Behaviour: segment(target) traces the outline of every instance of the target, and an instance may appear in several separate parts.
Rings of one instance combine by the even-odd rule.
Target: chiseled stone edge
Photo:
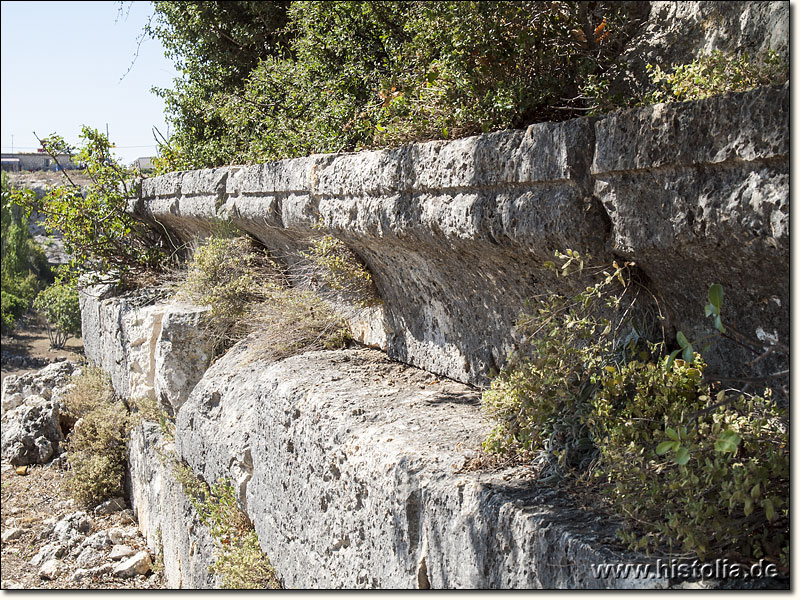
[[[418,369],[392,363],[379,353],[366,350],[313,352],[272,363],[259,358],[257,335],[239,343],[206,373],[180,412],[176,424],[176,451],[207,481],[229,478],[255,527],[262,545],[286,587],[319,588],[542,588],[664,588],[670,583],[663,578],[637,580],[593,577],[591,563],[644,562],[642,555],[610,550],[607,540],[614,537],[616,524],[603,517],[570,506],[557,492],[506,477],[506,473],[454,473],[489,430],[477,404],[478,392],[455,382],[435,381]]]
[[[170,174],[146,181],[138,208],[187,240],[211,233],[215,219],[229,220],[258,239],[287,262],[308,243],[317,226],[347,243],[366,263],[386,298],[385,315],[373,322],[386,324],[386,333],[362,340],[387,350],[394,357],[463,381],[485,383],[486,369],[501,363],[510,346],[506,334],[513,325],[513,316],[477,317],[475,335],[466,339],[455,323],[432,315],[428,303],[409,308],[390,301],[411,285],[419,294],[446,286],[455,268],[492,282],[499,266],[509,265],[516,275],[506,311],[520,310],[522,298],[543,291],[525,282],[547,280],[535,266],[550,258],[555,250],[577,249],[602,262],[613,258],[634,259],[647,277],[653,276],[653,290],[675,297],[675,277],[668,272],[669,256],[683,257],[681,277],[697,274],[689,287],[683,285],[672,308],[683,331],[699,331],[705,325],[693,302],[701,304],[711,280],[738,287],[734,268],[709,264],[706,238],[684,227],[689,234],[649,256],[629,243],[633,232],[677,228],[696,215],[690,201],[686,216],[648,208],[647,197],[657,196],[659,202],[672,202],[667,187],[672,180],[723,181],[730,190],[759,170],[778,173],[787,169],[789,140],[787,87],[768,87],[691,102],[657,105],[557,123],[540,123],[518,131],[506,131],[455,140],[414,144],[394,149],[335,155],[316,155],[255,165]],[[783,279],[782,263],[788,250],[787,203],[780,200],[784,189],[778,186],[761,206],[777,206],[770,216],[743,195],[733,207],[744,229],[749,221],[775,220],[779,234],[769,238],[755,234],[756,264],[770,263],[774,278]],[[725,309],[730,318],[751,320],[759,289]],[[767,315],[765,326],[783,332],[788,321],[777,308]],[[480,305],[495,300],[497,290],[488,289],[474,299]],[[463,307],[454,300],[444,306],[447,315],[461,315]],[[658,179],[656,191],[630,194],[639,181],[644,190]],[[431,322],[441,326],[414,332],[418,324]],[[406,254],[407,261],[398,263],[397,255]],[[778,302],[789,303],[781,291]]]

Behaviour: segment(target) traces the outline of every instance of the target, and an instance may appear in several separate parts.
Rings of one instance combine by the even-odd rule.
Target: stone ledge
[[[783,88],[763,87],[749,92],[731,93],[694,102],[663,104],[613,113],[595,123],[596,144],[591,174],[597,174],[642,170],[674,165],[691,166],[731,162],[754,162],[775,159],[787,160],[789,151],[789,92],[788,83]]]
[[[458,471],[488,432],[476,390],[388,360],[381,353],[369,350],[314,352],[272,363],[259,360],[259,340],[255,335],[240,343],[210,368],[181,410],[176,423],[176,450],[208,482],[223,477],[232,481],[267,553],[287,588],[547,588],[666,587],[666,580],[634,581],[593,578],[591,563],[636,561],[642,558],[610,549],[616,525],[605,518],[572,508],[558,493],[515,478],[510,470],[491,475]]]
[[[789,341],[788,186],[788,87],[759,89],[704,100],[621,111],[602,118],[536,124],[523,131],[507,131],[456,140],[414,144],[396,149],[338,155],[319,155],[251,166],[172,174],[146,181],[138,209],[178,233],[185,240],[210,233],[216,219],[229,220],[258,239],[290,269],[322,223],[322,232],[340,238],[367,264],[383,301],[383,330],[366,341],[386,349],[392,357],[470,384],[486,384],[488,372],[501,366],[514,343],[512,329],[526,299],[538,294],[570,292],[570,285],[551,276],[542,265],[558,250],[575,249],[602,264],[617,260],[634,260],[651,291],[667,299],[667,326],[694,335],[707,327],[701,310],[710,283],[722,283],[726,290],[726,315],[752,336],[758,328],[776,332],[782,342]],[[735,348],[710,357],[711,364],[737,367],[751,358]],[[742,260],[725,260],[742,252]]]

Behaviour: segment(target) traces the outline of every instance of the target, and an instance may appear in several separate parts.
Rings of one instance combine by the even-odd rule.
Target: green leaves
[[[656,89],[645,97],[644,103],[696,100],[719,94],[735,91],[745,91],[761,85],[781,85],[788,79],[789,68],[774,51],[770,51],[759,60],[753,60],[745,54],[741,55],[726,54],[720,51],[714,51],[710,55],[702,56],[688,64],[675,66],[671,73],[663,72],[659,66],[646,65],[651,80]]]
[[[659,444],[656,449],[656,453],[659,455],[663,455],[668,452],[677,450],[680,446],[679,442],[668,441],[664,441]]]
[[[788,507],[780,502],[788,495],[789,452],[786,416],[767,395],[762,398],[712,386],[704,377],[705,363],[696,349],[704,346],[706,338],[690,339],[683,331],[677,334],[678,349],[659,360],[660,346],[649,346],[650,353],[640,354],[636,343],[625,350],[624,357],[603,339],[620,328],[610,317],[598,315],[598,308],[614,308],[608,297],[617,280],[611,266],[604,271],[590,265],[583,273],[597,273],[600,280],[572,296],[549,296],[532,301],[517,323],[524,350],[514,356],[482,397],[485,411],[498,423],[483,448],[530,461],[547,453],[567,477],[587,463],[593,466],[588,477],[632,523],[647,523],[645,534],[633,527],[623,537],[631,548],[656,550],[668,547],[705,558],[735,553],[755,559],[785,555],[788,536]],[[572,251],[558,254],[544,266],[560,276],[565,262],[569,271],[579,266],[578,256]],[[724,299],[721,284],[710,286],[707,313],[718,318]],[[550,470],[544,477],[556,477]]]
[[[286,158],[318,152],[340,152],[428,139],[460,137],[582,115],[588,104],[586,94],[576,98],[576,90],[585,85],[605,91],[608,83],[594,75],[606,73],[626,36],[621,25],[629,9],[601,2],[586,14],[594,29],[604,23],[595,51],[576,43],[569,31],[582,26],[579,5],[571,2],[544,3],[527,0],[516,2],[355,2],[158,2],[146,33],[161,40],[181,75],[171,88],[156,92],[165,100],[174,134],[160,149],[163,167],[175,170]],[[397,87],[397,102],[378,95]]]
[[[766,498],[763,503],[763,507],[765,511],[765,515],[768,521],[774,521],[776,517],[776,513],[775,511],[774,504],[771,498]]]
[[[109,281],[126,282],[147,272],[158,270],[165,255],[164,248],[170,245],[168,237],[138,220],[127,211],[127,202],[132,193],[130,185],[136,173],[118,164],[115,160],[109,140],[97,130],[84,126],[81,135],[82,144],[76,162],[82,163],[91,182],[81,187],[67,178],[65,184],[51,189],[42,199],[40,204],[33,198],[20,195],[14,196],[13,201],[27,211],[37,207],[45,216],[44,226],[48,232],[60,232],[67,251],[71,256],[70,275],[76,278],[83,274],[91,274],[95,280],[99,278]],[[41,141],[46,150],[54,154],[71,150],[60,136],[53,134]]]
[[[725,334],[726,330],[721,321],[721,309],[723,298],[723,287],[719,284],[713,284],[709,287],[708,294],[709,301],[705,306],[705,317],[714,316],[714,326],[720,334]],[[682,354],[682,359],[688,363],[694,362],[694,355],[695,351],[694,347],[682,331],[678,331],[676,335],[676,341],[681,348],[672,352],[669,356],[665,369],[669,370],[678,354]],[[703,352],[705,352],[708,346],[705,346]]]
[[[688,363],[693,362],[694,358],[694,349],[692,345],[681,331],[678,331],[676,337],[677,340],[682,350],[683,361],[684,360]]]
[[[725,453],[730,453],[735,452],[742,440],[740,436],[735,431],[726,430],[720,434],[714,446],[716,452]]]
[[[710,304],[716,309],[718,314],[722,304],[723,294],[723,289],[721,285],[717,284],[712,284],[709,289],[708,294]]]
[[[52,348],[62,348],[70,336],[79,336],[81,332],[81,317],[77,290],[73,284],[57,281],[39,293],[34,302],[33,306],[46,320],[50,342]]]
[[[681,446],[677,449],[675,459],[675,463],[679,465],[686,465],[690,458],[689,452],[686,448]]]
[[[683,427],[679,430],[669,427],[665,429],[665,433],[670,440],[662,442],[656,447],[656,454],[661,456],[674,451],[675,453],[673,460],[676,464],[681,465],[687,464],[690,458],[690,454],[686,447],[681,444],[681,439],[687,437],[687,428]]]
[[[721,321],[721,309],[723,297],[723,287],[719,284],[712,284],[709,288],[708,295],[709,303],[705,305],[705,317],[714,316],[714,327],[721,333],[727,333]]]

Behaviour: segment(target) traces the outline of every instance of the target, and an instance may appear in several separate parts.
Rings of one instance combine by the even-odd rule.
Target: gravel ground
[[[29,467],[27,475],[18,475],[13,467],[6,463],[2,463],[2,504],[0,508],[1,530],[4,539],[7,531],[16,528],[22,529],[23,533],[19,538],[2,542],[2,588],[9,589],[16,587],[24,589],[163,589],[164,582],[156,560],[153,571],[146,575],[137,575],[128,579],[119,579],[110,574],[92,576],[76,582],[68,580],[78,567],[75,557],[66,556],[62,559],[65,569],[63,574],[51,581],[39,577],[39,567],[32,566],[28,561],[35,556],[41,547],[51,541],[48,537],[39,538],[47,526],[46,520],[59,519],[80,509],[68,498],[63,485],[67,474],[55,460],[50,465]],[[88,535],[117,526],[132,529],[134,525],[129,518],[130,512],[118,512],[105,516],[95,516],[88,510],[94,524]],[[145,540],[138,534],[126,544],[137,551],[146,549]]]

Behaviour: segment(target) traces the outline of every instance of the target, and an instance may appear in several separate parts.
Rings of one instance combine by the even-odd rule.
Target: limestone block
[[[169,305],[163,314],[159,334],[155,336],[153,376],[153,390],[160,404],[174,415],[186,400],[196,383],[202,376],[211,361],[211,349],[202,325],[202,318],[208,311],[209,307],[199,307],[183,304]]]
[[[211,366],[177,416],[176,450],[205,481],[229,478],[255,527],[261,544],[287,588],[418,588],[640,587],[644,582],[593,578],[590,563],[635,560],[635,556],[618,556],[606,547],[616,528],[607,518],[579,511],[554,492],[513,478],[510,473],[482,474],[458,472],[489,430],[478,405],[479,393],[473,389],[391,361],[372,349],[314,352],[270,364],[259,359],[246,339]],[[663,588],[667,582],[654,578],[643,585]]]
[[[51,459],[64,437],[60,424],[61,407],[60,402],[33,395],[27,397],[21,405],[14,409],[4,413],[2,420],[2,458],[14,466],[46,463]]]

